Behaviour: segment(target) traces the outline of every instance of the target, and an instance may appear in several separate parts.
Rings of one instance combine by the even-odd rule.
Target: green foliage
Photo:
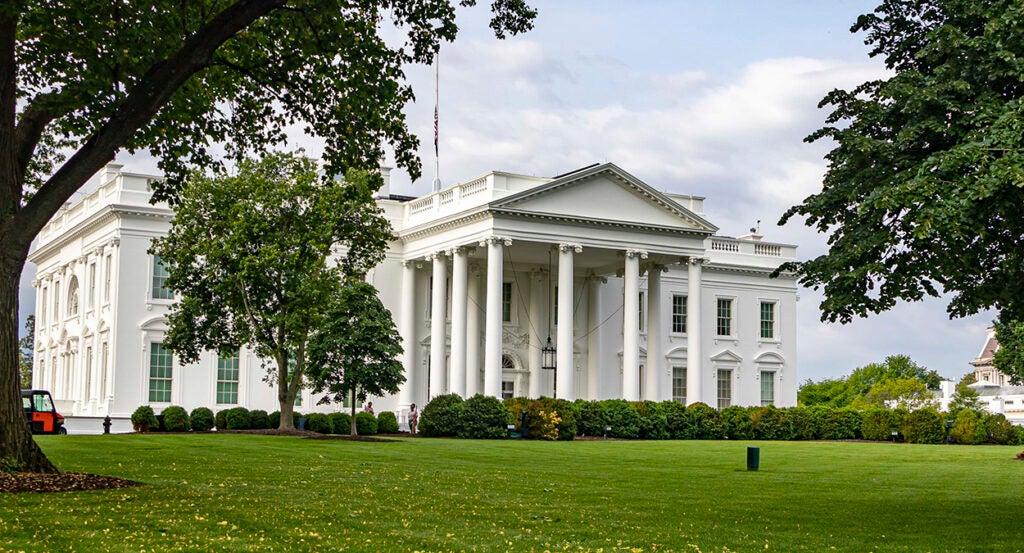
[[[35,314],[27,316],[25,323],[25,334],[18,342],[19,362],[18,366],[19,374],[19,383],[21,389],[32,389],[32,372],[34,364],[35,338]]]
[[[795,433],[793,424],[788,411],[771,406],[750,408],[750,415],[753,425],[754,438],[762,440],[792,440]]]
[[[226,428],[229,430],[245,430],[251,428],[250,415],[248,409],[240,406],[226,410],[225,414]]]
[[[831,409],[826,411],[820,421],[821,426],[819,433],[820,439],[829,440],[834,440],[857,439],[861,437],[860,433],[862,424],[860,412],[852,409],[842,408],[840,409]]]
[[[227,420],[226,416],[228,411],[227,409],[216,412],[215,419],[215,426],[217,430],[227,430]]]
[[[723,439],[726,435],[727,427],[719,412],[713,408],[701,402],[691,404],[687,407],[686,412],[691,421],[691,424],[696,430],[694,438],[705,440],[714,440]]]
[[[987,442],[1002,445],[1015,445],[1019,443],[1018,434],[1018,429],[1008,421],[1003,414],[986,414],[983,418],[983,424],[986,434]]]
[[[357,413],[355,418],[356,420],[357,434],[366,436],[375,435],[378,433],[378,422],[376,417],[371,413],[363,411]]]
[[[458,437],[480,439],[497,439],[506,437],[508,421],[511,415],[507,407],[497,398],[476,394],[465,401],[463,405],[462,423]]]
[[[603,400],[607,424],[611,429],[608,434],[611,437],[626,439],[635,439],[639,437],[642,420],[641,416],[637,410],[635,405],[624,400],[615,399]]]
[[[872,408],[862,412],[862,419],[861,434],[864,439],[878,441],[888,441],[892,439],[892,432],[899,432],[902,426],[902,421],[905,411],[898,411],[881,408]]]
[[[816,440],[820,438],[821,420],[826,409],[823,405],[813,407],[793,407],[787,409],[794,431],[793,440]]]
[[[610,418],[608,410],[608,404],[603,401],[584,401],[578,403],[578,408],[579,418],[577,426],[579,435],[584,436],[603,436],[605,427],[610,425]]]
[[[321,413],[311,413],[307,418],[306,430],[322,434],[329,434],[336,433],[327,414]]]
[[[980,393],[969,386],[977,381],[975,373],[972,371],[964,375],[957,385],[949,406],[950,417],[955,417],[961,409],[970,409],[977,410],[981,409]]]
[[[944,419],[935,408],[925,408],[909,412],[903,419],[902,432],[905,440],[909,443],[934,444],[942,443],[945,437],[945,428]]]
[[[1024,319],[1002,321],[1003,317],[999,317],[994,326],[997,338],[1000,346],[995,352],[993,358],[994,367],[1008,376],[1012,384],[1017,385],[1024,384]]]
[[[929,390],[924,382],[915,378],[896,378],[875,383],[865,396],[857,397],[852,404],[853,408],[862,410],[871,407],[886,407],[912,410],[930,406],[936,406],[935,393]]]
[[[365,401],[368,395],[383,395],[397,393],[401,384],[406,381],[402,366],[396,357],[402,352],[401,339],[392,320],[390,311],[383,306],[374,287],[362,279],[349,279],[337,295],[329,298],[324,320],[309,341],[307,375],[314,393],[325,394],[324,399],[342,403],[355,397],[358,401]]]
[[[458,435],[462,424],[463,399],[456,394],[439,395],[433,399],[422,409],[418,426],[418,432],[427,437],[453,437]]]
[[[257,409],[249,412],[250,429],[267,429],[271,428],[269,416],[266,411]]]
[[[170,432],[184,432],[189,430],[190,426],[190,421],[188,413],[183,407],[177,406],[169,406],[163,410],[162,414],[163,420],[163,430]]]
[[[898,400],[905,394],[907,403],[924,401],[928,396],[927,390],[938,390],[941,377],[934,371],[930,371],[914,362],[907,355],[893,355],[885,358],[884,363],[873,363],[856,369],[847,377],[839,379],[827,379],[817,383],[806,381],[798,391],[798,400],[801,405],[810,407],[819,405],[832,408],[853,407],[860,409],[876,406],[881,407],[885,406],[884,401],[889,399]],[[921,383],[901,382],[907,379]],[[901,381],[899,385],[890,384],[893,381]],[[874,395],[869,398],[872,389],[876,389]]]
[[[280,428],[280,422],[281,416],[280,411],[273,411],[268,416],[269,428]]]
[[[743,440],[749,440],[754,438],[754,425],[749,408],[732,405],[720,411],[720,416],[725,427],[726,436],[730,439]]]
[[[215,420],[214,413],[209,408],[203,407],[196,407],[190,414],[190,427],[192,431],[203,432],[211,430],[215,425]]]
[[[567,400],[542,397],[529,402],[527,409],[527,424],[529,429],[528,437],[532,439],[573,440],[577,432],[577,413],[576,406]]]
[[[352,418],[350,414],[345,412],[333,412],[328,415],[333,432],[337,434],[351,434]]]
[[[683,403],[675,401],[665,401],[663,404],[663,409],[665,413],[670,439],[694,439],[697,433],[692,421],[686,412],[686,407]]]
[[[1024,234],[1022,170],[1024,166],[1024,135],[1020,126],[1024,72],[1018,40],[1024,30],[1024,18],[1018,1],[954,2],[943,0],[886,0],[872,13],[861,16],[851,31],[864,33],[872,55],[881,57],[890,73],[849,90],[832,90],[819,105],[832,107],[826,126],[807,137],[809,141],[825,140],[836,145],[826,156],[829,163],[822,190],[788,211],[779,223],[804,215],[807,225],[829,235],[829,252],[810,260],[786,264],[780,270],[797,270],[802,285],[823,290],[822,320],[845,322],[892,308],[897,301],[916,301],[943,293],[952,295],[948,310],[952,316],[963,316],[998,307],[1002,323],[1018,326],[1024,319],[1024,257],[1019,240]],[[1003,358],[1020,357],[1007,350]]]
[[[138,407],[133,413],[131,417],[131,421],[134,431],[142,433],[159,430],[159,422],[156,417],[152,408],[146,404]]]
[[[527,409],[530,399],[523,397],[515,397],[502,400],[509,413],[509,418],[507,424],[514,424],[518,432],[522,433],[520,421],[521,414]]]
[[[323,178],[315,161],[290,154],[272,153],[259,160],[243,159],[233,171],[222,170],[212,175],[193,171],[180,191],[174,219],[166,237],[153,239],[151,252],[160,257],[169,274],[165,285],[174,290],[177,300],[168,318],[169,329],[164,343],[186,363],[195,362],[203,350],[238,352],[239,346],[249,345],[260,358],[267,359],[268,379],[277,384],[281,413],[291,411],[308,369],[307,356],[336,345],[352,362],[360,359],[338,328],[351,323],[348,308],[360,307],[359,314],[371,317],[367,296],[376,296],[370,284],[344,284],[345,279],[359,276],[380,261],[391,236],[389,226],[372,198],[373,187],[367,174],[350,170],[340,182]],[[368,324],[375,328],[391,316],[382,307]],[[310,362],[326,364],[337,360],[325,354]],[[397,339],[381,346],[389,352],[397,350]],[[361,323],[352,327],[361,340],[366,340]],[[389,334],[376,334],[382,341],[394,337]],[[353,301],[353,288],[364,302]],[[366,359],[376,369],[377,358]],[[332,257],[338,249],[345,255]]]
[[[974,445],[983,443],[987,441],[988,437],[984,422],[984,416],[981,412],[970,409],[962,409],[957,414],[949,434],[956,443],[968,445]]]
[[[399,426],[397,417],[394,412],[386,411],[377,414],[378,432],[380,434],[395,434],[399,432]]]
[[[668,427],[667,415],[662,404],[651,401],[645,401],[641,402],[635,402],[634,406],[640,416],[639,438],[643,439],[652,440],[661,440],[668,439],[670,435]]]

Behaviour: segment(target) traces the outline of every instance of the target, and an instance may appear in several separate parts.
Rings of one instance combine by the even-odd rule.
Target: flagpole
[[[435,177],[433,183],[433,191],[436,192],[441,189],[441,182],[439,174],[439,48],[435,55],[435,95],[434,118],[434,130],[435,168]]]

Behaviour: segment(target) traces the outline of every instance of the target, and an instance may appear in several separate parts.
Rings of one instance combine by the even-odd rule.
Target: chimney
[[[375,198],[380,199],[386,199],[390,197],[390,172],[392,168],[382,165],[381,164],[379,170],[382,180],[382,185],[375,195]]]

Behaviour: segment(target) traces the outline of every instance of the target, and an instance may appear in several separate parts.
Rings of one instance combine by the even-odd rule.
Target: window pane
[[[645,293],[641,291],[638,296],[638,328],[640,332],[645,332],[645,304],[644,300],[645,296]]]
[[[166,287],[166,282],[168,275],[167,269],[164,266],[159,256],[153,256],[152,296],[155,299],[173,299],[173,293],[170,289]]]
[[[760,307],[760,334],[761,338],[770,339],[774,338],[775,314],[775,304],[770,302],[761,302]]]
[[[731,370],[718,370],[717,373],[718,380],[717,384],[718,394],[718,409],[723,409],[729,407],[731,404]]]
[[[162,343],[155,342],[151,344],[150,368],[149,391],[149,402],[170,402],[171,396],[172,368],[172,355],[170,351],[164,347]]]
[[[229,357],[218,357],[217,390],[216,402],[219,404],[238,404],[239,359],[238,354]]]
[[[717,335],[722,336],[731,336],[731,313],[732,299],[717,299]]]
[[[502,284],[502,318],[503,322],[511,322],[512,296],[512,283],[508,282]]]
[[[672,300],[672,333],[686,333],[687,315],[687,296],[679,295],[673,295]]]
[[[774,372],[768,371],[763,371],[760,373],[761,389],[761,406],[767,406],[774,405]]]
[[[687,387],[687,370],[685,367],[675,366],[673,369],[673,379],[672,386],[673,400],[684,404],[686,403]]]

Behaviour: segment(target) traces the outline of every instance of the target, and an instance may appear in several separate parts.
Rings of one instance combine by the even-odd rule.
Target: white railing
[[[781,247],[777,245],[765,244],[754,244],[754,251],[755,255],[776,256],[781,256]]]
[[[450,189],[442,191],[438,194],[440,205],[447,205],[455,202],[455,189]]]
[[[412,214],[419,213],[430,210],[433,206],[434,196],[427,196],[427,197],[416,200],[411,203],[409,209]]]
[[[718,239],[712,239],[711,245],[711,249],[718,251],[735,252],[739,252],[740,250],[739,244],[737,242],[729,241]]]
[[[482,177],[461,185],[461,196],[465,197],[487,190],[487,177]]]

